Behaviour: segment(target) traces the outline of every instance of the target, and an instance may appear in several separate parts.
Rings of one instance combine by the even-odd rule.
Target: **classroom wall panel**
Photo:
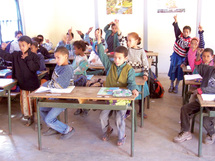
[[[82,30],[85,34],[90,26],[94,27],[95,22],[94,15],[94,0],[56,0],[36,0],[38,1],[30,0],[21,0],[20,5],[22,9],[24,23],[25,29],[25,33],[30,36],[35,36],[38,34],[42,34],[45,38],[49,38],[53,43],[55,47],[58,42],[62,39],[63,35],[67,33],[68,29],[72,27],[75,36],[74,40],[80,39],[80,37],[75,30]]]
[[[170,61],[170,55],[172,54],[173,50],[173,45],[175,40],[174,29],[172,25],[174,21],[174,20],[173,16],[177,14],[175,13],[157,13],[157,9],[162,6],[159,6],[158,0],[148,0],[148,50],[154,51],[159,53],[159,60],[158,69],[159,73],[167,73],[169,69]],[[178,19],[178,24],[181,30],[182,30],[185,25],[188,25],[192,27],[191,37],[195,36],[196,32],[196,22],[197,4],[197,0],[187,1],[188,0],[183,0],[184,2],[185,13],[177,13]],[[163,1],[164,3],[167,1]]]
[[[205,47],[208,48],[212,48],[215,52],[215,22],[213,17],[214,15],[214,11],[215,1],[213,0],[203,0],[202,3],[202,11],[201,22],[200,22],[203,27],[204,31],[205,31],[204,33]]]

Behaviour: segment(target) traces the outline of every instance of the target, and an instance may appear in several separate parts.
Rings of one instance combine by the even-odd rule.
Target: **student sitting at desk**
[[[115,49],[114,56],[114,63],[109,60],[108,56],[104,53],[104,49],[99,35],[98,42],[98,54],[104,66],[107,71],[107,74],[105,86],[108,87],[126,87],[131,90],[133,94],[137,97],[139,93],[137,90],[137,86],[135,82],[135,72],[133,68],[129,65],[126,63],[128,54],[128,50],[124,47],[120,46]],[[116,123],[118,131],[118,138],[117,145],[120,146],[124,144],[125,142],[126,137],[125,130],[125,123],[124,119],[126,112],[126,110],[120,110],[116,111],[113,112],[116,112]],[[104,132],[103,137],[102,136],[103,141],[107,141],[112,133],[113,132],[113,128],[112,128],[109,123],[109,119],[110,113],[113,111],[109,110],[103,110],[100,115],[101,124],[103,132]],[[121,100],[119,101],[109,101],[110,104],[123,105],[130,103],[130,102],[125,100]],[[101,34],[100,31],[99,34]]]
[[[43,35],[37,35],[37,39],[38,37],[40,41],[40,45],[47,49],[48,51],[52,50],[53,45],[52,42],[49,41],[49,39],[45,39],[45,43],[43,43],[44,39]]]
[[[12,78],[18,80],[18,84],[21,90],[20,93],[20,102],[21,110],[25,118],[27,118],[28,122],[26,125],[29,126],[33,123],[34,119],[33,118],[33,107],[32,100],[31,100],[27,97],[30,92],[36,90],[40,86],[37,74],[36,72],[39,70],[40,66],[40,61],[38,56],[34,53],[32,53],[30,49],[32,42],[31,38],[27,36],[23,36],[18,39],[20,50],[22,51],[14,51],[13,53],[9,54],[4,51],[7,45],[4,42],[2,45],[2,49],[0,49],[0,57],[8,61],[12,61]]]
[[[70,85],[70,81],[73,77],[73,71],[72,67],[68,63],[69,54],[68,50],[64,47],[58,47],[55,51],[55,57],[57,65],[56,66],[52,75],[52,76],[51,80],[44,83],[43,86],[51,88],[66,88]],[[45,132],[42,135],[47,136],[60,133],[61,134],[60,139],[64,140],[69,138],[73,135],[75,131],[74,128],[67,125],[57,119],[57,117],[61,112],[65,110],[65,108],[55,108],[42,107],[40,110],[41,116],[42,118],[50,128]]]
[[[88,43],[81,40],[79,41],[75,41],[73,44],[74,49],[75,53],[76,56],[74,62],[73,60],[72,66],[74,70],[74,85],[77,86],[86,86],[87,79],[86,75],[86,71],[88,68],[88,63],[86,54],[84,53],[87,47]],[[88,115],[88,109],[77,109],[74,115],[78,115],[82,113],[83,118],[84,117]]]
[[[191,115],[195,114],[200,111],[200,105],[198,101],[197,100],[195,101],[187,104],[182,107],[181,110],[180,116],[181,122],[181,132],[172,140],[177,143],[186,141],[192,139],[192,135],[190,131],[190,121]],[[197,71],[202,77],[203,79],[201,85],[201,87],[197,89],[197,90],[199,94],[206,93],[211,94],[215,94],[215,67],[202,64],[201,63],[200,55],[202,51],[202,49],[198,49],[197,53],[197,57],[195,63]],[[213,120],[215,118],[206,116],[204,117],[203,118],[203,124],[207,132],[207,135],[205,139],[205,144],[213,144],[215,140],[215,132]],[[215,110],[215,108],[209,108],[204,108],[207,110]]]

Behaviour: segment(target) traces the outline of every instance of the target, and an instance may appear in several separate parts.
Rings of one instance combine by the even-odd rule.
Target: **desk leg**
[[[38,104],[38,98],[36,98],[37,110],[37,114],[38,128],[38,148],[40,151],[42,147],[41,146],[41,133],[40,120],[40,108]]]
[[[187,103],[188,96],[187,95],[188,89],[188,85],[183,85],[185,86],[184,88],[184,92],[183,96],[184,94],[183,99],[183,105]]]
[[[132,114],[131,118],[132,116],[131,127],[131,157],[135,156],[134,155],[134,117],[135,105],[134,107],[135,101],[132,101],[132,111],[130,112],[132,112],[131,116]]]
[[[158,61],[158,56],[156,56],[156,75],[158,78],[158,65],[157,67]]]
[[[203,107],[200,107],[200,117],[199,132],[199,136],[198,151],[198,156],[201,157],[202,153],[202,134],[203,120]]]
[[[185,82],[183,78],[182,90],[182,96],[183,98],[184,94]]]
[[[148,83],[149,93],[151,92],[150,89],[150,79],[151,73],[151,69],[149,69]],[[148,97],[147,100],[147,109],[151,108],[150,107],[150,96],[150,95],[146,97]]]
[[[143,123],[144,111],[144,86],[142,86],[142,94],[141,107],[141,127],[143,127]]]
[[[65,123],[67,124],[68,122],[68,114],[67,107],[64,112]]]
[[[11,94],[10,96],[11,91],[9,89],[8,92],[8,123],[9,131],[9,135],[13,134],[12,133],[11,122]]]

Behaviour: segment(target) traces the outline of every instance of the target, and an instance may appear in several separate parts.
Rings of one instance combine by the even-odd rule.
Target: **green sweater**
[[[104,49],[102,44],[98,44],[98,54],[101,60],[101,61],[107,72],[107,77],[113,78],[116,76],[112,75],[108,75],[111,74],[113,74],[113,70],[111,73],[110,70],[112,65],[115,66],[115,73],[117,73],[117,77],[120,78],[121,73],[122,74],[126,74],[125,71],[126,71],[125,69],[123,73],[122,72],[123,68],[126,66],[127,71],[127,86],[124,87],[126,87],[132,91],[132,90],[137,89],[137,86],[135,80],[135,72],[133,68],[128,69],[127,63],[125,62],[121,65],[120,66],[116,66],[115,63],[111,62],[108,57],[104,52]]]

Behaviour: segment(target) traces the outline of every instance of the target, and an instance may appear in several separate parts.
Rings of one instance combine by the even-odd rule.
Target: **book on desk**
[[[45,92],[54,93],[71,93],[72,91],[75,87],[76,86],[69,86],[69,87],[64,89],[50,88],[42,86],[36,90],[35,93],[41,93]]]
[[[106,96],[121,97],[128,97],[132,96],[132,92],[128,89],[121,89],[118,87],[102,87],[97,94],[98,97]]]

